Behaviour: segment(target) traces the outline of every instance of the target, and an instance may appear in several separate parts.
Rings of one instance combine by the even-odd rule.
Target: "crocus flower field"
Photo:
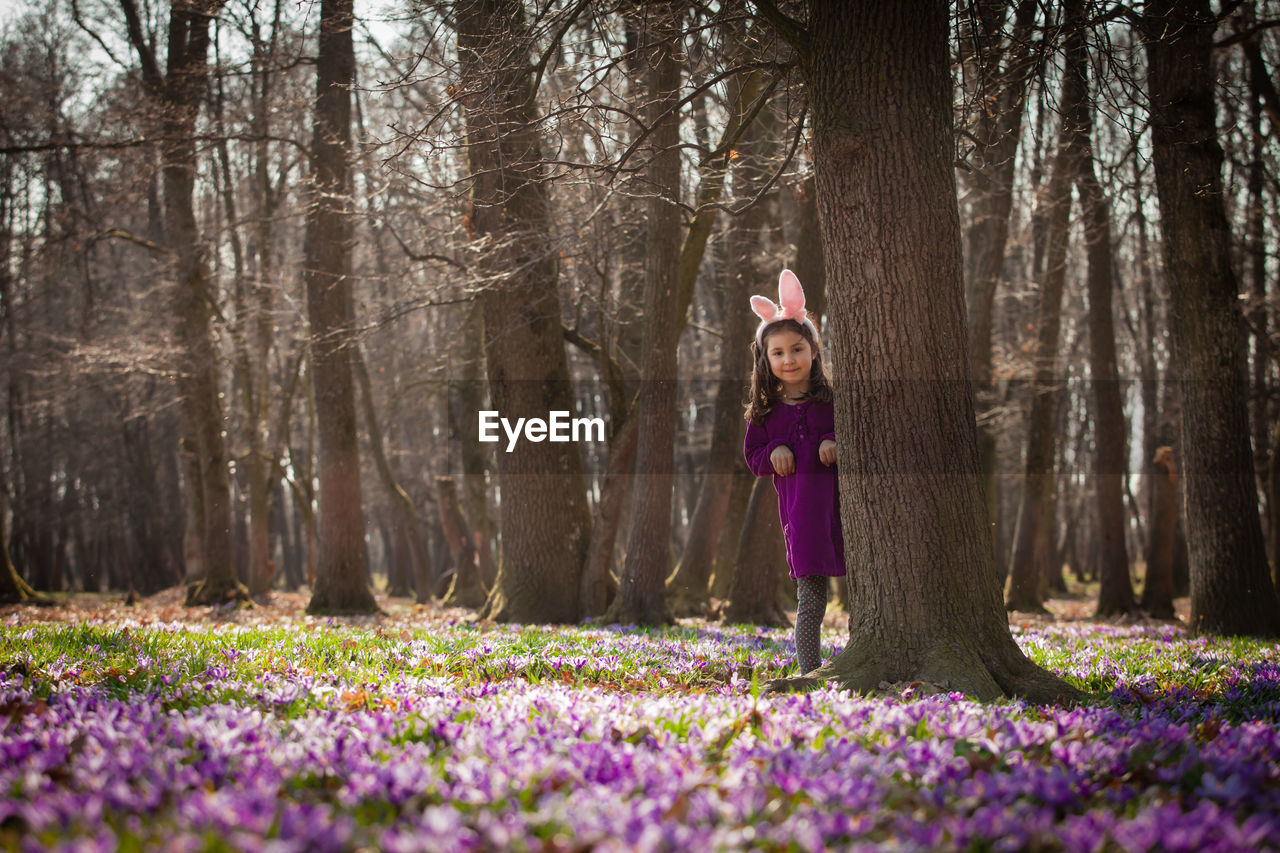
[[[1280,644],[1190,637],[1175,625],[1114,626],[1083,622],[1014,624],[1016,638],[1033,658],[1095,694],[1094,702],[1074,709],[974,703],[957,694],[914,696],[911,685],[871,698],[830,688],[802,695],[763,695],[759,683],[786,672],[793,655],[788,631],[691,623],[667,629],[470,625],[460,612],[416,610],[359,620],[275,619],[174,609],[168,618],[119,608],[67,618],[26,607],[0,611],[0,847],[18,850],[680,850],[1280,850]],[[825,651],[844,642],[845,631],[838,619],[826,628]]]

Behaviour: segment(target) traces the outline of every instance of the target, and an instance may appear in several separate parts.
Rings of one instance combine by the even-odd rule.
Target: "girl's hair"
[[[823,364],[820,340],[807,324],[802,324],[792,319],[785,319],[768,325],[761,336],[763,347],[752,340],[751,349],[754,365],[751,379],[750,398],[745,411],[746,420],[760,426],[782,398],[782,382],[772,374],[768,360],[767,347],[769,336],[775,332],[785,330],[797,332],[811,345],[813,358],[810,376],[810,388],[806,399],[823,403],[832,403],[833,395]]]

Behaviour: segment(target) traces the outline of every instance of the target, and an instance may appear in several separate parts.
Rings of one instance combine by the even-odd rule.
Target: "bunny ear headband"
[[[750,297],[752,311],[762,319],[756,331],[756,342],[758,347],[763,348],[763,338],[766,327],[783,320],[790,319],[807,327],[816,340],[818,336],[816,328],[808,318],[805,306],[805,296],[799,280],[790,270],[783,269],[779,278],[779,305],[764,296],[754,295]]]

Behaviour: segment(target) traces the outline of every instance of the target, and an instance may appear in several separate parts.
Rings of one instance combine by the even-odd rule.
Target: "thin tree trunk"
[[[1258,513],[1253,455],[1249,442],[1244,344],[1236,278],[1230,260],[1230,230],[1223,207],[1221,173],[1222,153],[1215,124],[1215,76],[1212,55],[1216,19],[1206,0],[1149,0],[1144,9],[1153,152],[1166,267],[1170,280],[1171,333],[1182,411],[1182,463],[1191,581],[1191,628],[1197,632],[1273,636],[1280,634],[1280,605],[1270,576]]]
[[[637,412],[639,435],[636,464],[638,475],[632,498],[633,516],[618,594],[606,617],[607,621],[654,625],[670,622],[663,584],[670,568],[670,544],[677,386],[678,293],[681,245],[679,209],[671,202],[680,195],[679,114],[677,110],[681,73],[679,33],[683,4],[680,0],[646,5],[646,26],[642,38],[649,67],[645,116],[653,131],[647,175],[653,196],[648,204],[648,219],[642,376]]]
[[[1250,91],[1248,124],[1249,128],[1250,157],[1247,180],[1246,238],[1249,261],[1249,325],[1253,340],[1251,429],[1257,477],[1263,491],[1262,517],[1265,521],[1264,530],[1269,539],[1274,539],[1272,498],[1267,487],[1270,466],[1270,421],[1268,407],[1270,396],[1266,380],[1272,356],[1268,331],[1266,272],[1267,247],[1265,229],[1265,210],[1263,194],[1265,166],[1263,159],[1264,140],[1261,123],[1263,109],[1265,69],[1260,60],[1255,63],[1250,57],[1248,74]],[[1271,550],[1270,557],[1274,563],[1280,563],[1280,552]]]
[[[1091,383],[1094,396],[1095,474],[1096,506],[1100,554],[1100,586],[1096,617],[1135,613],[1137,608],[1130,576],[1125,536],[1127,525],[1123,499],[1125,479],[1127,475],[1126,428],[1117,364],[1113,312],[1114,272],[1110,206],[1095,173],[1093,153],[1089,138],[1093,123],[1092,106],[1086,97],[1076,180],[1086,227],[1088,269],[1087,284]],[[1079,85],[1087,92],[1088,55],[1082,31],[1069,33],[1067,51],[1068,74],[1079,75]]]
[[[605,614],[617,590],[617,579],[611,571],[618,527],[634,476],[632,472],[638,440],[638,421],[633,412],[613,438],[609,451],[609,456],[593,521],[592,534],[579,593],[583,617],[596,617]]]
[[[734,532],[734,535],[722,535],[717,550],[710,586],[710,596],[723,602],[729,598],[737,568],[737,553],[742,531],[748,517],[747,511],[756,478],[747,468],[744,459],[738,458],[735,463],[728,504],[722,530]]]
[[[785,627],[791,624],[779,602],[779,583],[787,574],[782,570],[787,565],[784,541],[778,514],[778,498],[770,478],[760,477],[754,483],[746,513],[746,521],[739,538],[729,598],[724,610],[724,620],[733,623],[749,623]]]
[[[726,240],[727,276],[720,276],[722,313],[720,358],[712,428],[711,447],[690,526],[690,533],[679,564],[666,583],[674,616],[699,615],[706,611],[714,562],[729,505],[736,460],[741,456],[745,424],[743,416],[744,379],[750,364],[743,342],[749,340],[752,329],[751,314],[746,309],[751,290],[759,279],[751,259],[757,247],[764,218],[762,205],[756,204],[732,220]],[[762,191],[767,175],[770,144],[761,145],[759,138],[765,121],[751,120],[737,143],[735,163],[735,200],[742,205]],[[759,92],[741,92],[736,97],[739,113],[746,110]]]
[[[1160,447],[1149,464],[1152,487],[1152,513],[1148,531],[1148,539],[1145,558],[1146,573],[1140,606],[1153,618],[1164,619],[1174,618],[1173,593],[1173,566],[1177,512],[1177,491],[1175,465],[1171,447]]]
[[[979,434],[979,447],[986,490],[988,520],[997,531],[1000,525],[1000,480],[997,476],[996,432],[998,424],[984,413],[997,407],[992,348],[994,302],[1006,250],[1012,206],[1015,168],[1028,84],[1037,63],[1030,55],[1030,32],[1039,5],[1031,0],[1019,0],[1013,30],[1007,46],[1002,43],[1006,4],[998,0],[978,0],[977,6],[981,46],[978,51],[979,101],[974,137],[973,170],[977,195],[971,224],[966,234],[970,271],[967,289],[967,311],[975,392],[982,422]],[[1007,574],[1006,555],[996,548],[995,557],[1001,575]]]
[[[397,529],[397,540],[402,537],[408,545],[406,557],[410,564],[409,575],[416,576],[420,569],[417,562],[425,555],[421,540],[419,515],[410,497],[396,479],[386,455],[383,434],[373,398],[372,385],[367,368],[358,345],[352,345],[351,352],[352,365],[361,391],[361,402],[370,451],[374,460],[379,479],[391,504],[395,517],[394,525]],[[407,594],[407,583],[396,587],[397,594]]]
[[[380,611],[369,585],[360,474],[356,406],[350,348],[355,346],[350,249],[353,241],[348,166],[351,126],[351,87],[354,77],[353,23],[352,0],[321,0],[314,123],[311,153],[314,188],[306,224],[306,284],[312,355],[311,374],[316,403],[319,497],[319,549],[314,592],[306,610],[312,614],[367,613]]]
[[[1082,103],[1086,93],[1080,90],[1080,82],[1068,77],[1063,88],[1063,125],[1047,191],[1047,202],[1049,206],[1045,273],[1039,299],[1035,353],[1035,375],[1028,426],[1024,487],[1020,504],[1006,597],[1006,609],[1031,612],[1044,612],[1038,556],[1042,551],[1048,531],[1044,522],[1045,509],[1054,485],[1054,446],[1056,438],[1053,423],[1058,396],[1066,391],[1059,388],[1058,353],[1061,323],[1061,308],[1065,279],[1071,203],[1071,183]]]
[[[436,477],[437,498],[442,529],[452,557],[454,570],[452,581],[442,602],[444,606],[476,609],[484,606],[488,593],[480,579],[476,550],[472,535],[472,530],[459,507],[456,481],[449,477]]]

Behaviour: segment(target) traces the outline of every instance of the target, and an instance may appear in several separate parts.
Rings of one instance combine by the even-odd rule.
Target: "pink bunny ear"
[[[805,296],[798,278],[789,269],[783,269],[779,278],[779,300],[785,315],[799,322],[804,322],[807,315],[805,308]]]
[[[754,313],[766,322],[771,320],[777,315],[779,308],[773,301],[764,296],[754,295],[750,297],[751,307]]]

